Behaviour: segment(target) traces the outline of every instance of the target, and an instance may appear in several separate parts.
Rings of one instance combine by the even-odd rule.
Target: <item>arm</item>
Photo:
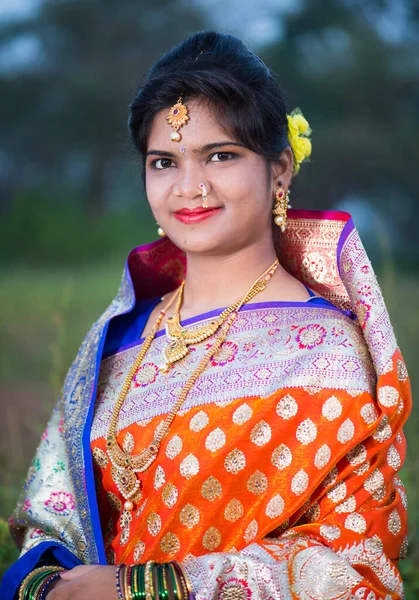
[[[1,600],[11,600],[15,597],[20,584],[30,571],[45,564],[54,564],[72,568],[81,562],[77,554],[75,533],[78,528],[78,518],[73,499],[70,479],[68,475],[68,459],[62,434],[63,424],[62,403],[59,399],[45,430],[31,466],[19,501],[10,521],[11,533],[21,551],[20,557],[5,574],[1,582],[0,595]]]

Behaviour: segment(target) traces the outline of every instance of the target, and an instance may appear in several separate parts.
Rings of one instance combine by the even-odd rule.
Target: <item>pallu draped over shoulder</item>
[[[402,428],[412,407],[408,377],[373,270],[349,215],[335,212],[290,211],[288,228],[280,239],[279,256],[285,268],[324,298],[298,302],[255,302],[242,307],[222,346],[197,381],[176,416],[153,464],[141,475],[143,496],[132,513],[124,509],[124,499],[114,482],[105,443],[111,414],[123,383],[142,345],[141,330],[154,305],[148,301],[174,289],[185,275],[185,257],[167,238],[134,250],[129,257],[118,295],[87,335],[68,374],[62,392],[29,471],[23,494],[11,520],[11,530],[23,552],[4,577],[0,598],[11,600],[24,576],[46,556],[68,568],[81,563],[110,564],[181,560],[198,600],[223,599],[334,600],[355,599],[399,599],[405,597],[397,563],[407,552],[407,507],[404,487],[397,475],[405,459],[405,439]],[[158,332],[127,393],[118,421],[118,441],[126,452],[139,453],[151,442],[187,380],[215,338],[197,345],[166,374],[159,369],[166,340],[165,331]],[[221,313],[222,308],[182,322],[192,328]]]

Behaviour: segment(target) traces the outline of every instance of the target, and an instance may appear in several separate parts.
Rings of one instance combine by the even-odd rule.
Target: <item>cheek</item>
[[[223,189],[228,199],[227,207],[236,214],[240,215],[240,218],[263,218],[269,208],[269,191],[266,186],[265,179],[261,177],[257,170],[249,169],[237,176],[223,183]]]
[[[147,174],[146,183],[146,195],[152,211],[155,215],[161,213],[163,206],[164,208],[165,189],[164,185],[160,182],[159,182],[157,177]]]

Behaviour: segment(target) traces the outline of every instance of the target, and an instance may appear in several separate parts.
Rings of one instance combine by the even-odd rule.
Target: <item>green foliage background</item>
[[[0,575],[17,556],[5,524],[15,503],[33,453],[66,372],[87,329],[115,295],[127,252],[134,246],[156,238],[155,225],[142,188],[137,157],[132,152],[126,133],[127,107],[143,74],[161,53],[196,30],[214,26],[240,35],[240,9],[227,29],[215,18],[227,5],[218,0],[209,5],[204,2],[157,0],[153,2],[121,0],[45,0],[33,17],[0,23],[0,56],[21,39],[36,40],[38,50],[26,67],[0,68],[0,410]],[[300,106],[313,127],[313,153],[311,162],[303,167],[292,190],[293,206],[329,209],[350,197],[360,199],[370,207],[364,243],[372,254],[396,332],[410,372],[414,397],[419,385],[416,345],[419,335],[419,247],[417,243],[419,138],[419,7],[416,1],[393,0],[300,0],[287,9],[270,5],[269,19],[278,35],[249,43],[277,75],[291,108]],[[409,557],[401,563],[408,600],[419,595],[419,518],[416,480],[419,464],[419,411],[415,405],[407,426],[408,454],[401,476],[406,485],[410,504]]]

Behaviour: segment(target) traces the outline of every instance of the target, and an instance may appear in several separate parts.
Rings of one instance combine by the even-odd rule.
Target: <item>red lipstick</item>
[[[200,222],[218,213],[221,209],[220,207],[216,208],[203,208],[201,206],[191,209],[183,208],[178,211],[174,213],[175,218],[181,222],[187,224],[192,224]]]

